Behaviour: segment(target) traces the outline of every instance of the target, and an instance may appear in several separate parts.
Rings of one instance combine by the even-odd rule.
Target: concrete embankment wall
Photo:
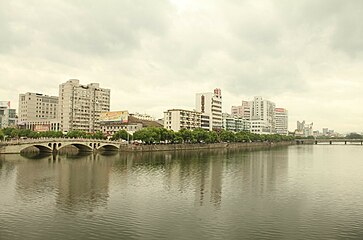
[[[132,145],[134,144],[126,145],[122,145],[119,151],[128,152],[142,152],[163,151],[168,151],[189,150],[193,150],[216,149],[242,149],[257,148],[261,148],[281,146],[285,146],[297,144],[293,141],[287,141],[285,142],[263,142],[241,143],[225,143],[203,144],[165,144],[143,145]]]

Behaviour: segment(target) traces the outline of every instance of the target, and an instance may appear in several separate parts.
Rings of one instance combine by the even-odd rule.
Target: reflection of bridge
[[[117,141],[113,141],[93,139],[79,139],[57,138],[46,138],[42,139],[31,139],[15,140],[3,142],[0,142],[0,153],[20,153],[25,150],[31,147],[34,147],[38,149],[42,152],[56,152],[63,148],[68,146],[72,146],[76,147],[80,151],[85,152],[89,152],[103,150],[110,151],[114,150],[119,150],[121,142]]]
[[[358,144],[363,145],[363,139],[296,139],[296,143],[299,144],[329,144],[331,145],[335,143],[345,144]]]

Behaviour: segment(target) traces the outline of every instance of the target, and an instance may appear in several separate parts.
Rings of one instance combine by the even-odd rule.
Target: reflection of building
[[[221,90],[219,89],[215,89],[213,93],[212,92],[206,93],[197,93],[196,96],[196,111],[200,112],[205,115],[209,116],[209,130],[218,129],[222,129],[222,99]]]
[[[272,102],[264,99],[261,97],[254,97],[254,99],[251,103],[251,131],[252,133],[261,134],[270,134],[275,133],[275,103]]]
[[[67,132],[73,130],[79,130],[89,132],[94,132],[100,129],[100,116],[101,112],[108,112],[110,109],[110,89],[100,88],[98,83],[93,83],[86,85],[81,85],[77,79],[71,79],[59,86],[59,97],[60,119],[62,131]]]
[[[288,112],[286,109],[282,108],[275,108],[275,123],[276,133],[279,134],[284,135],[288,135]]]
[[[60,123],[59,122],[59,113],[58,96],[50,96],[37,93],[31,93],[19,94],[19,123],[20,127],[30,129],[36,131],[40,131],[59,130]]]
[[[250,129],[250,121],[247,120],[242,117],[234,116],[224,113],[222,114],[223,128],[224,130],[236,132],[245,131],[249,131]]]
[[[195,194],[195,198],[196,202],[200,205],[205,205],[211,202],[214,206],[219,207],[221,203],[222,195],[223,166],[223,161],[213,159],[209,156],[212,156],[216,153],[205,153],[209,155],[208,160],[206,161],[199,161],[198,164],[200,166],[193,166],[193,168],[198,168],[197,176],[193,177],[195,180],[195,188],[196,186]]]
[[[16,114],[16,110],[10,108],[10,102],[6,101],[0,101],[0,129],[3,128],[15,126],[17,121]]]
[[[57,189],[57,204],[71,208],[75,208],[78,206],[84,207],[85,206],[92,208],[97,206],[106,204],[109,194],[109,176],[112,166],[112,162],[105,159],[98,159],[104,157],[101,155],[92,155],[82,156],[76,161],[67,161],[64,163],[60,162],[58,168]]]
[[[201,113],[199,112],[186,110],[178,109],[173,109],[165,111],[164,114],[164,127],[169,130],[178,131],[182,129],[187,129],[191,130],[202,127],[201,126]]]

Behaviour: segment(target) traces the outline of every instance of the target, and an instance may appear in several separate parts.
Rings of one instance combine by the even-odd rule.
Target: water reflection
[[[84,207],[90,210],[97,207],[106,205],[109,195],[109,179],[112,163],[102,155],[88,154],[90,155],[80,155],[63,157],[59,155],[58,170],[56,179],[57,185],[57,194],[56,203],[61,208],[75,208]]]
[[[160,179],[162,186],[166,191],[184,193],[190,191],[194,192],[194,202],[200,206],[210,204],[218,209],[221,205],[223,197],[223,186],[228,183],[227,187],[236,186],[235,193],[240,195],[244,192],[252,192],[260,195],[270,191],[275,191],[277,185],[282,184],[286,180],[288,173],[288,160],[289,156],[287,148],[264,151],[218,150],[193,152],[193,151],[146,153],[122,153],[109,155],[105,154],[95,154],[45,155],[27,156],[28,160],[17,164],[16,178],[17,192],[24,200],[31,201],[38,198],[54,195],[56,205],[61,209],[69,209],[86,208],[90,210],[100,206],[106,206],[109,196],[110,174],[115,173],[119,175],[118,188],[123,188],[130,184],[130,179],[134,180],[131,176],[137,176],[140,182],[150,176],[155,180]],[[0,167],[3,168],[3,162]]]
[[[146,236],[150,239],[326,239],[361,239],[362,234],[363,204],[361,200],[363,196],[363,186],[360,181],[363,164],[360,157],[363,153],[361,146],[292,146],[292,147],[245,151],[221,149],[210,151],[190,151],[147,153],[126,153],[75,155],[51,155],[26,158],[16,155],[0,157],[0,191],[7,194],[0,195],[0,216],[2,223],[0,227],[0,236],[7,239],[53,239],[142,239]]]

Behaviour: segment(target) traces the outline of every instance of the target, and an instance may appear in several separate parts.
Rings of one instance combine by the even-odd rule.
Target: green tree
[[[4,139],[5,135],[1,129],[0,130],[0,141],[2,141]]]
[[[66,135],[66,137],[71,138],[87,138],[87,134],[84,132],[77,130],[71,130],[73,131],[69,131]]]
[[[129,135],[126,130],[120,130],[114,134],[113,135],[111,139],[112,140],[117,140],[121,139],[126,140],[128,139],[128,135]]]
[[[183,141],[188,143],[192,142],[193,138],[192,131],[187,129],[183,129],[179,131],[181,138],[182,136]]]
[[[223,142],[235,142],[236,140],[235,134],[234,133],[230,131],[222,130],[219,134],[220,140]]]
[[[346,135],[346,139],[362,139],[363,137],[363,136],[357,133],[348,133],[350,134]]]

